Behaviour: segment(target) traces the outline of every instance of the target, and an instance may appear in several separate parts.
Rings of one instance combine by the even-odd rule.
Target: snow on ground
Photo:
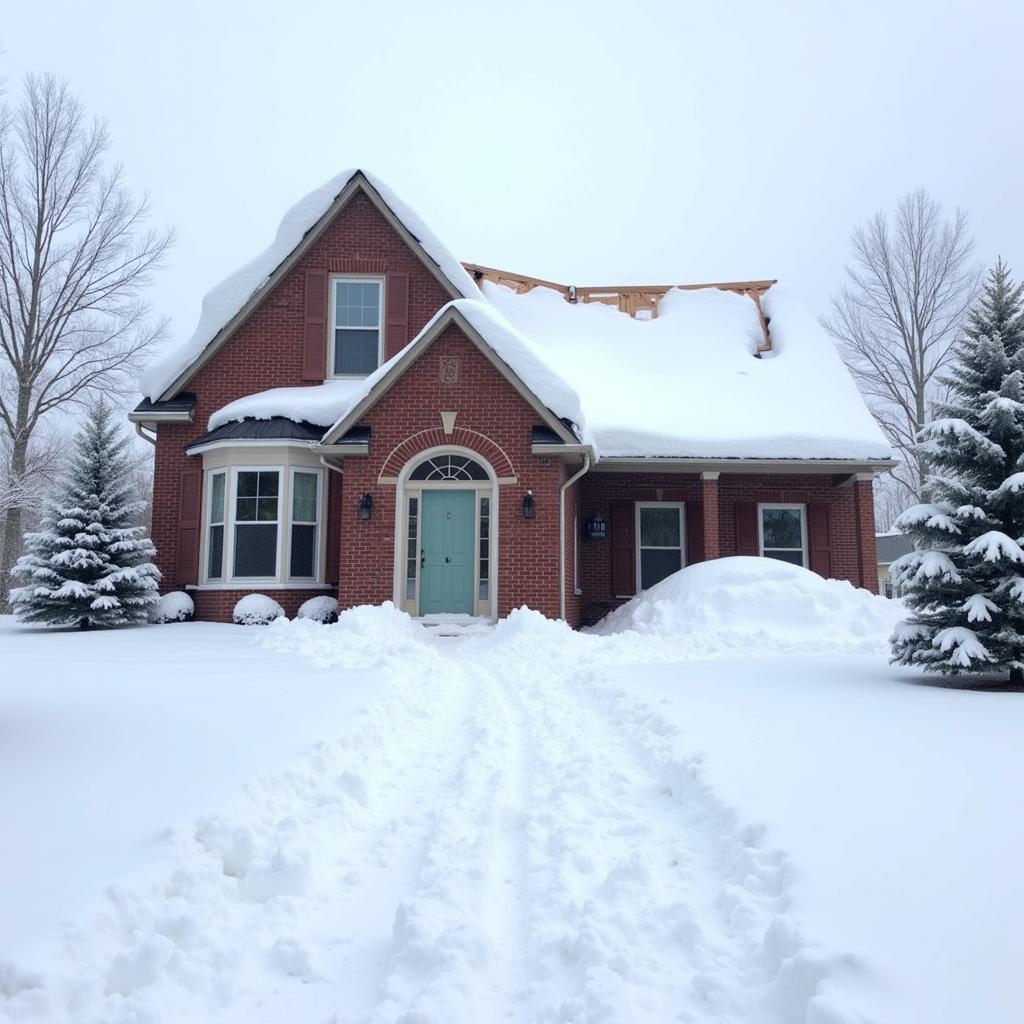
[[[582,635],[527,611],[464,638],[441,638],[391,607],[355,609],[333,625],[281,620],[264,629],[186,623],[105,634],[2,632],[0,639],[11,674],[0,691],[5,827],[20,840],[0,855],[0,950],[0,1021],[148,1022],[192,1020],[262,1022],[711,1022],[849,1024],[856,1021],[1009,1024],[1022,1018],[1015,963],[1024,892],[1020,877],[1023,696],[926,687],[876,654],[819,653],[812,620],[832,608],[829,642],[846,651],[870,648],[852,610],[880,624],[890,616],[876,600],[765,565],[761,581],[725,562],[702,581],[675,581],[680,610],[635,616],[637,629]],[[808,622],[775,644],[771,618],[755,628],[773,587],[790,615]],[[730,587],[755,600],[745,615],[722,604]],[[76,923],[55,933],[58,915]]]

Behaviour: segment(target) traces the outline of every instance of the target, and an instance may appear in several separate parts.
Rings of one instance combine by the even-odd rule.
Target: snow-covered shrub
[[[253,593],[244,596],[236,604],[233,611],[233,620],[236,624],[249,625],[267,625],[276,619],[285,617],[284,609],[273,599],[265,595]]]
[[[192,599],[185,591],[175,591],[162,596],[150,610],[150,622],[156,624],[189,621],[194,617],[194,604]]]
[[[335,598],[325,595],[321,595],[309,599],[300,606],[296,616],[301,619],[306,619],[325,624],[336,622],[338,617],[338,603]]]

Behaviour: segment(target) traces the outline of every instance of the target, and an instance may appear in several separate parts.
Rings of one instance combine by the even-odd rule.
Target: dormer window
[[[378,278],[357,277],[349,278],[336,277],[331,280],[331,328],[330,359],[331,375],[335,377],[364,377],[375,371],[382,361],[382,316],[383,282]]]

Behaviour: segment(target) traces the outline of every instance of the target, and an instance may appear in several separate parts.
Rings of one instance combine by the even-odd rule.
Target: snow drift
[[[648,637],[675,638],[734,655],[739,648],[754,646],[785,651],[884,652],[888,635],[905,612],[900,602],[880,597],[845,582],[824,578],[804,568],[776,560],[751,557],[731,557],[694,565],[677,572],[609,614],[592,631],[604,635],[632,632]]]

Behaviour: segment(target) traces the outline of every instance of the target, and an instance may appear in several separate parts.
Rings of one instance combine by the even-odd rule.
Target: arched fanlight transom
[[[487,472],[479,463],[468,457],[454,454],[443,454],[428,458],[415,468],[409,477],[410,481],[431,481],[440,480],[463,481],[485,481],[489,479]]]

